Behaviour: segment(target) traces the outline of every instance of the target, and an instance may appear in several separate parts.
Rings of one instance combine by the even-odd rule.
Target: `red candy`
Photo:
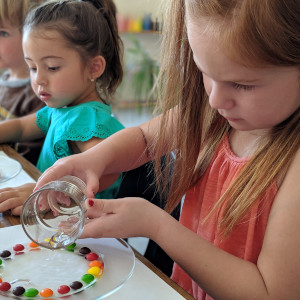
[[[0,291],[8,291],[11,287],[11,285],[7,282],[3,282],[1,283],[0,284]]]
[[[90,261],[97,260],[99,256],[95,253],[92,252],[90,253],[85,256],[86,259]]]
[[[25,247],[21,244],[16,244],[13,248],[14,251],[21,251],[25,249]]]
[[[58,290],[58,293],[63,294],[65,294],[69,292],[70,291],[70,287],[66,285],[62,285],[58,288],[57,292]]]

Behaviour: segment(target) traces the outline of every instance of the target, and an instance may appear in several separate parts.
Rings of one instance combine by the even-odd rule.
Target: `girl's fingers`
[[[91,219],[97,218],[103,216],[103,214],[110,214],[114,213],[115,201],[106,199],[105,200],[99,199],[94,199],[88,198],[85,202],[85,204],[87,208],[87,217]]]
[[[11,210],[12,215],[19,216],[21,214],[22,208],[22,204],[21,206],[15,207],[15,208]]]
[[[39,177],[39,178],[34,189],[34,191],[38,190],[40,188],[51,181],[55,180],[59,178],[58,176],[59,176],[55,171],[55,167],[53,166],[49,168]]]
[[[86,176],[86,181],[87,189],[86,194],[88,198],[94,198],[96,193],[98,192],[99,188],[99,179],[94,173],[90,172],[87,171]]]

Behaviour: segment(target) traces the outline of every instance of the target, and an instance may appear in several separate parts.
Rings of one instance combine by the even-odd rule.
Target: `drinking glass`
[[[85,223],[86,213],[86,208],[84,202],[86,198],[86,186],[84,182],[77,177],[71,176],[64,176],[58,180],[50,182],[31,194],[24,204],[21,213],[21,223],[24,231],[29,238],[38,245],[51,249],[56,249],[65,247],[75,242],[82,232]]]

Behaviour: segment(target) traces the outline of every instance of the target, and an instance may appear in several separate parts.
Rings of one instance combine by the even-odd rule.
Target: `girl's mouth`
[[[49,98],[52,96],[49,94],[44,92],[40,92],[39,96],[42,101],[46,101],[50,99]]]

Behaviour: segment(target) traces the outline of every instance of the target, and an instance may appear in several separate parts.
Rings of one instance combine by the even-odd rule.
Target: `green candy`
[[[0,267],[2,264],[2,260],[0,258]]]
[[[76,248],[76,243],[72,243],[74,244],[71,244],[65,247],[67,248],[64,248],[68,251],[74,251],[75,246]]]
[[[38,295],[39,291],[37,289],[33,288],[31,288],[27,289],[24,293],[24,295],[27,297],[34,297]]]
[[[94,280],[94,276],[90,274],[85,274],[81,277],[82,281],[86,282],[84,283],[89,283],[93,281]]]

